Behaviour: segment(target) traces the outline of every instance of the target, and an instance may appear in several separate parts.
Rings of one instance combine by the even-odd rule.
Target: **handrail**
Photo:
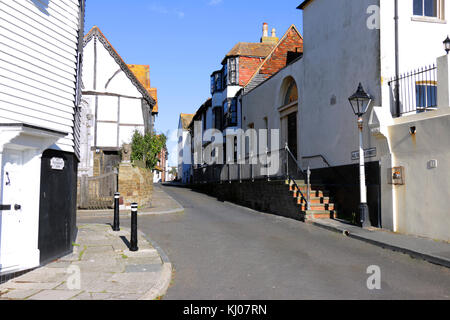
[[[300,193],[302,200],[304,200],[304,201],[306,205],[307,210],[310,210],[310,206],[309,202],[305,197],[300,188],[294,179],[289,175],[288,176],[288,182],[290,186],[292,181],[294,186]],[[309,186],[308,187],[309,189]]]
[[[288,144],[286,142],[285,149],[287,151],[288,155],[292,156],[291,157],[297,165],[297,166],[300,170],[303,176],[304,177],[305,177],[305,173],[304,175],[305,169],[304,171],[301,165],[296,158],[292,153],[289,147],[288,148]]]
[[[288,162],[289,164],[289,158],[286,159],[287,163],[287,175],[290,185],[292,180],[293,181],[295,186],[298,190],[300,193],[301,197],[305,202],[307,210],[311,210],[310,200],[311,196],[311,191],[310,176],[311,172],[309,168],[309,166],[306,174],[307,182],[307,200],[304,195],[298,186],[294,179],[292,179],[289,173]],[[286,143],[285,147],[286,153],[287,151],[288,157],[290,155],[297,165],[298,168],[302,174],[303,178],[305,178],[305,172],[300,164],[292,153],[289,148],[288,143]]]
[[[325,164],[329,167],[332,167],[325,157],[322,155],[316,155],[312,156],[302,157],[302,159],[306,159],[321,158]]]

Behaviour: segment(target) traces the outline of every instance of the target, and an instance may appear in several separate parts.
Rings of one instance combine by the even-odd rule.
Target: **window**
[[[220,71],[218,71],[214,73],[213,74],[211,77],[211,94],[214,94],[215,92],[219,92],[223,90],[223,85],[222,72]]]
[[[229,79],[229,83],[227,84],[233,85],[237,85],[238,83],[238,72],[237,65],[238,61],[237,58],[229,58],[228,61]]]
[[[203,115],[203,131],[206,131],[207,127],[207,115],[205,112]]]
[[[234,99],[228,99],[224,102],[223,106],[225,123],[225,127],[237,126],[237,98],[232,98]]]
[[[442,0],[414,0],[413,5],[413,13],[415,16],[419,16],[430,17],[440,18],[440,14],[442,5],[443,5]]]
[[[298,100],[298,89],[296,83],[293,81],[292,81],[287,90],[284,101],[284,105],[288,105]]]
[[[214,115],[215,129],[220,130],[222,130],[222,108],[220,107],[216,107],[214,110]]]
[[[228,67],[226,63],[223,70],[223,88],[225,88],[228,84]]]
[[[425,81],[421,82],[416,82],[416,106],[418,111],[425,111],[428,109],[437,107],[437,83],[433,81]]]

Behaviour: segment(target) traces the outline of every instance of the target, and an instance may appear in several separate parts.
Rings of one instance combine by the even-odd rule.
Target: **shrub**
[[[158,160],[158,156],[162,150],[166,147],[167,137],[163,134],[157,136],[155,132],[151,133],[142,134],[137,130],[135,130],[132,140],[131,145],[132,152],[131,153],[131,161],[143,161],[147,169],[153,170],[157,164]]]

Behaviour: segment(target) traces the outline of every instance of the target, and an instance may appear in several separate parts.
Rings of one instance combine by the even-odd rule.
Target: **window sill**
[[[411,19],[411,21],[420,22],[434,23],[441,24],[447,24],[447,21],[439,18],[430,17],[422,16],[413,16]]]

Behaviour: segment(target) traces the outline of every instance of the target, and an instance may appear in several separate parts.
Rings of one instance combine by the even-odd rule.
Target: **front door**
[[[0,201],[2,206],[0,213],[1,224],[0,227],[0,267],[2,272],[12,271],[19,267],[22,253],[22,246],[24,242],[24,232],[23,209],[21,205],[21,199],[26,196],[23,192],[23,181],[22,173],[23,157],[22,152],[5,149],[3,155],[2,185]]]
[[[287,133],[288,141],[288,146],[295,158],[297,159],[298,155],[297,150],[298,152],[297,135],[297,112],[296,112],[289,115],[288,116],[288,123],[287,127],[288,131]]]

